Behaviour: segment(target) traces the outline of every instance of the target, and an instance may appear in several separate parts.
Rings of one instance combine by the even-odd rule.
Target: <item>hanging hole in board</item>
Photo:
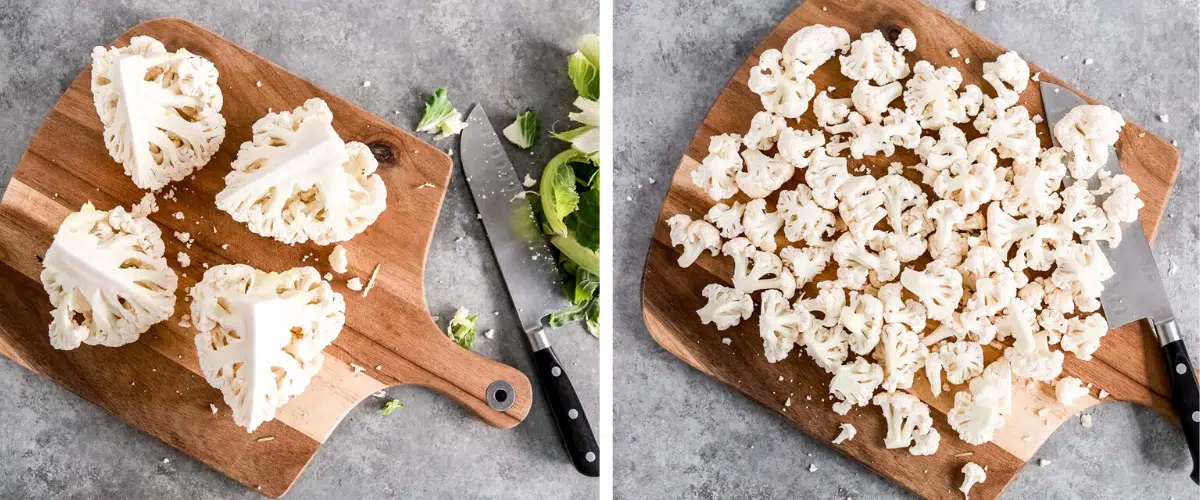
[[[512,408],[515,402],[515,393],[512,386],[508,382],[500,380],[492,383],[488,386],[486,397],[489,407],[497,411],[506,411]]]

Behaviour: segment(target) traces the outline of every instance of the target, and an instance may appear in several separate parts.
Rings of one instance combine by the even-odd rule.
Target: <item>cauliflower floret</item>
[[[797,282],[797,287],[801,287],[813,280],[815,276],[823,271],[831,260],[832,254],[832,247],[811,246],[800,248],[788,246],[781,250],[779,254],[782,260],[792,272]]]
[[[1043,223],[1037,227],[1031,235],[1021,240],[1016,253],[1009,263],[1009,267],[1017,273],[1026,269],[1032,269],[1036,271],[1048,271],[1053,261],[1058,247],[1071,241],[1070,237],[1072,233],[1069,227],[1061,224]]]
[[[739,290],[714,283],[708,285],[702,290],[702,294],[707,300],[706,305],[697,311],[702,324],[713,323],[719,331],[727,329],[738,324],[744,319],[748,319],[753,313],[754,305],[750,295]]]
[[[912,52],[916,50],[917,41],[913,32],[908,28],[904,28],[898,36],[895,44],[898,50],[903,53],[905,51]]]
[[[865,358],[859,357],[852,363],[840,365],[833,370],[833,374],[828,391],[840,401],[833,404],[833,410],[840,415],[845,415],[855,406],[865,406],[870,404],[872,395],[883,379],[883,372],[881,366],[868,362]]]
[[[845,52],[851,48],[850,38],[848,33],[841,27],[830,27],[817,24],[804,27],[789,37],[784,46],[782,53],[788,70],[798,78],[806,78],[810,76],[823,64],[833,57],[836,52]]]
[[[837,196],[839,200],[838,211],[843,223],[847,225],[850,233],[861,242],[865,242],[871,239],[875,232],[874,227],[888,214],[883,207],[885,199],[884,194],[876,188],[876,179],[870,175],[850,176],[838,189]]]
[[[775,238],[777,233],[784,223],[785,217],[777,212],[766,212],[766,200],[760,198],[752,200],[745,205],[742,224],[746,238],[758,248],[773,253],[777,247]]]
[[[759,150],[749,149],[742,152],[742,157],[745,163],[745,170],[735,173],[737,188],[751,198],[765,198],[778,189],[793,176],[795,169],[790,163],[782,159],[778,154],[774,157],[768,157]]]
[[[1040,332],[1033,335],[1032,348],[1027,352],[1022,351],[1015,346],[1006,348],[1004,355],[1011,363],[1011,369],[1014,375],[1044,382],[1050,382],[1061,374],[1064,357],[1062,351],[1054,351],[1049,347],[1049,332]]]
[[[829,97],[826,91],[821,91],[813,101],[813,112],[817,119],[819,125],[827,129],[844,123],[848,118],[851,113],[852,99],[848,98],[833,98]]]
[[[1083,180],[1077,180],[1061,191],[1061,211],[1056,221],[1070,228],[1085,241],[1093,240],[1106,233],[1108,225],[1107,215],[1097,206],[1095,197],[1088,188],[1088,182]],[[1120,235],[1120,231],[1116,231],[1112,234]]]
[[[1016,274],[1006,267],[1003,267],[988,277],[977,279],[974,284],[976,292],[968,301],[968,310],[977,310],[982,315],[988,317],[992,316],[1010,305],[1017,295]],[[989,247],[976,247],[980,248],[991,248]]]
[[[945,372],[947,381],[952,384],[957,385],[962,383],[981,374],[984,368],[984,360],[982,347],[979,343],[966,341],[958,341],[942,344],[936,351],[938,357]]]
[[[225,188],[216,195],[216,206],[247,226],[252,232],[290,244],[312,241],[321,246],[347,240],[367,229],[386,207],[386,187],[376,171],[378,163],[368,146],[359,142],[344,143],[332,126],[333,114],[322,99],[312,98],[291,112],[270,113],[253,124],[253,139],[243,143],[229,173],[225,176]]]
[[[875,297],[864,293],[853,291],[850,295],[848,304],[842,308],[839,317],[839,326],[845,330],[850,349],[857,354],[864,355],[871,353],[879,342],[884,320],[883,315],[883,303]]]
[[[1003,427],[1005,423],[1005,415],[1011,411],[1012,386],[1010,369],[1007,361],[1002,358],[984,368],[983,373],[970,381],[969,388],[955,394],[954,406],[947,414],[947,420],[951,427],[959,433],[959,437],[969,444],[977,445],[992,441],[996,430]]]
[[[763,340],[764,354],[768,362],[773,363],[783,360],[791,350],[802,332],[812,326],[813,318],[805,309],[793,307],[779,290],[769,289],[762,293],[759,320],[759,333]]]
[[[884,321],[888,324],[901,324],[915,332],[921,332],[925,330],[927,321],[925,308],[918,302],[911,299],[903,299],[903,286],[899,283],[889,283],[880,288],[877,297],[881,302],[883,306]]]
[[[890,449],[910,447],[909,452],[914,455],[930,455],[936,452],[940,441],[940,435],[933,427],[933,421],[928,406],[913,395],[901,392],[886,392],[875,395],[871,402],[880,407],[887,423],[887,433],[885,439],[885,448]]]
[[[984,80],[988,82],[995,89],[1000,108],[1008,108],[1016,103],[1020,93],[1026,89],[1030,78],[1030,71],[1026,62],[1015,52],[1010,51],[998,57],[995,61],[984,63],[982,67]]]
[[[827,156],[824,151],[818,150],[813,153],[809,167],[805,172],[805,182],[811,190],[812,198],[819,206],[828,210],[832,210],[838,207],[838,201],[837,194],[843,183],[850,179],[850,175],[847,169],[847,158]]]
[[[56,349],[65,350],[75,349],[81,344],[115,347],[136,341],[141,333],[174,314],[177,275],[167,264],[160,229],[146,217],[134,217],[119,206],[108,212],[98,210],[89,201],[77,212],[69,214],[59,227],[42,261],[41,281],[53,307],[48,331],[51,345]]]
[[[967,147],[968,161],[957,164],[949,169],[940,171],[934,180],[933,185],[934,192],[942,199],[956,201],[965,213],[976,213],[981,205],[996,199],[1002,198],[1007,188],[996,167],[997,158],[990,150],[990,142],[983,138],[972,141]]]
[[[803,240],[808,246],[824,246],[828,244],[827,238],[834,234],[835,219],[832,213],[822,208],[813,201],[811,190],[806,185],[799,185],[793,190],[780,191],[777,201],[778,213],[782,214],[785,235],[789,241],[795,242]]]
[[[966,500],[969,500],[969,492],[975,484],[979,484],[985,482],[986,478],[986,474],[985,470],[974,462],[969,462],[960,470],[964,475],[963,482],[959,489],[963,493]]]
[[[844,363],[848,354],[847,341],[839,328],[815,327],[804,331],[802,336],[805,346],[805,352],[822,368],[829,373],[834,373],[836,369]]]
[[[734,287],[744,292],[751,293],[755,291],[774,288],[780,290],[784,296],[790,298],[795,294],[795,279],[789,270],[784,267],[780,258],[772,253],[754,249],[750,241],[741,237],[727,241],[721,249],[724,254],[733,258],[735,262],[735,268],[733,278]],[[766,278],[771,275],[775,277]]]
[[[811,314],[813,314],[818,326],[835,329],[838,334],[842,333],[840,328],[836,328],[840,319],[840,313],[846,302],[846,295],[843,289],[836,286],[835,282],[827,281],[819,284],[817,296],[800,300],[801,306]]]
[[[843,442],[851,440],[856,436],[857,430],[853,424],[847,423],[839,424],[840,431],[839,433],[832,442],[832,444],[840,444]]]
[[[1089,314],[1086,318],[1075,317],[1068,319],[1068,324],[1066,332],[1060,340],[1060,347],[1065,351],[1074,353],[1077,358],[1083,360],[1090,360],[1095,351],[1100,347],[1101,340],[1107,333],[1109,327],[1103,315],[1098,313]]]
[[[875,350],[872,355],[884,367],[885,379],[881,387],[888,392],[893,392],[899,389],[909,389],[912,385],[913,377],[921,368],[928,352],[917,334],[898,322],[884,325],[879,345],[880,349]]]
[[[978,115],[974,123],[975,128],[993,143],[1000,158],[1011,159],[1018,165],[1032,165],[1041,151],[1040,140],[1036,134],[1036,124],[1031,120],[1028,110],[1023,106],[1015,106],[997,111],[992,105],[995,101],[985,100],[985,111]]]
[[[904,287],[917,296],[926,309],[929,318],[940,321],[948,321],[954,312],[963,294],[962,283],[962,275],[955,269],[947,265],[942,261],[935,260],[927,265],[924,271],[917,271],[911,268],[905,268],[900,277],[900,281]]]
[[[923,173],[922,183],[931,185],[940,173],[951,169],[957,165],[965,164],[969,161],[967,153],[968,142],[962,130],[954,126],[946,126],[939,129],[938,134],[939,139],[927,136],[921,138],[915,150],[924,163],[915,167]]]
[[[281,273],[267,273],[243,264],[214,266],[205,272],[204,279],[191,289],[191,318],[198,333],[195,338],[200,367],[208,383],[221,391],[236,423],[252,432],[261,424],[274,418],[277,410],[291,398],[304,392],[312,378],[320,371],[324,357],[322,351],[337,338],[345,322],[345,304],[343,298],[321,279],[319,271],[311,267],[293,268]]]
[[[720,230],[720,236],[729,239],[741,236],[744,230],[742,223],[742,218],[746,207],[740,201],[734,201],[732,207],[721,202],[710,208],[704,218],[707,221],[711,223]]]
[[[748,83],[750,90],[759,95],[761,103],[764,109],[785,118],[797,118],[807,110],[809,102],[815,94],[815,84],[803,74],[788,66],[782,53],[776,49],[769,49],[760,56],[759,64],[752,68]]]
[[[1022,215],[1049,218],[1062,206],[1062,199],[1058,192],[1066,172],[1064,169],[1058,172],[1039,167],[1029,166],[1013,176],[1010,190],[1002,201],[1002,206],[1007,213],[1014,215]]]
[[[1051,283],[1059,289],[1070,291],[1077,306],[1084,312],[1096,311],[1100,306],[1098,298],[1103,290],[1105,281],[1115,275],[1113,270],[1096,242],[1081,244],[1069,242],[1060,247],[1055,254],[1055,269],[1051,277]]]
[[[1005,269],[1005,257],[1000,250],[989,245],[978,245],[969,249],[962,265],[958,268],[963,277],[964,284],[972,288],[977,288],[977,282]]]
[[[1070,172],[1075,179],[1086,180],[1092,178],[1100,168],[1107,163],[1111,148],[1115,145],[1125,124],[1121,114],[1103,105],[1080,105],[1068,112],[1054,127],[1054,136],[1060,143],[1063,149],[1071,153],[1072,162]]]
[[[923,59],[913,66],[913,77],[905,83],[904,101],[907,113],[919,119],[922,128],[932,130],[969,121],[969,116],[977,114],[982,102],[982,91],[976,86],[969,84],[961,95],[957,92],[962,82],[961,73],[955,67],[940,67],[935,70],[933,65]]]
[[[938,261],[945,262],[947,266],[956,266],[963,260],[968,249],[964,236],[956,231],[957,227],[965,221],[965,211],[955,202],[948,199],[942,199],[930,204],[926,217],[934,225],[934,230],[929,239],[928,244],[931,256]]]
[[[1101,179],[1100,186],[1092,195],[1099,196],[1108,195],[1102,203],[1103,210],[1106,217],[1106,225],[1102,230],[1098,230],[1092,237],[1099,241],[1107,241],[1110,248],[1118,246],[1122,239],[1121,224],[1137,221],[1140,209],[1144,206],[1144,202],[1137,196],[1140,191],[1137,185],[1126,175],[1122,174],[1111,177],[1105,177]]]
[[[780,131],[777,146],[780,158],[797,168],[806,168],[810,162],[810,153],[825,146],[825,136],[819,129],[808,131],[800,131],[785,127]]]
[[[666,221],[669,227],[672,246],[683,246],[684,250],[677,260],[678,265],[683,268],[689,267],[703,254],[705,250],[709,250],[713,256],[717,255],[721,244],[719,232],[714,226],[702,220],[693,220],[685,214],[677,214]]]
[[[768,111],[762,111],[755,114],[750,123],[749,129],[743,137],[743,144],[748,148],[760,150],[769,150],[775,145],[781,131],[787,129],[785,119]]]
[[[1007,255],[1012,245],[1031,237],[1037,232],[1039,227],[1037,219],[1031,216],[1018,219],[1010,215],[1003,210],[1000,203],[990,203],[986,211],[987,229],[987,238],[989,245],[999,250],[1001,254]]]
[[[842,74],[852,79],[862,81],[873,80],[881,86],[906,77],[910,74],[910,69],[904,57],[902,52],[898,51],[890,44],[879,30],[863,34],[858,40],[851,42],[849,55],[840,56],[841,70]]]
[[[913,226],[921,218],[908,214],[909,210],[917,208],[927,204],[927,198],[918,185],[899,174],[888,174],[878,179],[874,186],[883,199],[882,204],[887,215],[887,221],[893,232],[906,235],[915,233]]]
[[[875,123],[880,122],[889,110],[890,104],[903,94],[903,87],[899,82],[895,82],[880,86],[875,86],[866,81],[859,81],[853,89],[851,99],[857,112],[869,123]]]
[[[709,153],[691,174],[691,178],[694,184],[703,189],[713,200],[721,200],[729,198],[738,193],[738,187],[735,182],[735,175],[742,169],[743,161],[739,153],[741,141],[741,136],[734,134],[723,134],[710,137]]]
[[[1075,377],[1069,376],[1058,380],[1054,383],[1056,399],[1059,403],[1067,406],[1072,405],[1081,398],[1089,394],[1089,390],[1084,385],[1082,380]]]
[[[898,109],[890,108],[881,123],[872,122],[859,129],[850,143],[851,155],[857,159],[881,153],[887,156],[893,155],[897,146],[912,149],[918,147],[921,135],[921,128],[915,118]]]
[[[833,247],[833,259],[839,264],[838,273],[839,280],[843,281],[846,287],[857,290],[862,288],[866,283],[867,277],[871,278],[872,283],[880,284],[889,282],[895,279],[900,273],[900,261],[895,251],[891,249],[885,249],[877,254],[873,254],[866,246],[851,233],[847,232],[842,234],[835,243]],[[849,276],[858,276],[859,278],[849,279]]]
[[[168,53],[162,43],[148,36],[132,37],[129,46],[121,48],[94,47],[93,51],[91,89],[96,110],[104,127],[104,141],[111,157],[124,166],[125,172],[139,188],[157,191],[169,182],[181,180],[205,165],[218,150],[225,136],[225,119],[220,113],[223,103],[216,67],[209,61],[184,49]]]

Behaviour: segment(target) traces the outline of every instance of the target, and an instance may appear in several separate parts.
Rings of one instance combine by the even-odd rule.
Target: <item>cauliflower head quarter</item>
[[[226,187],[216,196],[216,205],[257,234],[274,238],[288,244],[312,242],[323,245],[349,240],[372,224],[386,207],[386,188],[376,171],[378,164],[367,145],[357,142],[344,143],[332,126],[333,115],[323,100],[314,97],[290,112],[270,113],[253,124],[253,139],[242,144],[231,171],[225,178]]]
[[[81,343],[114,347],[133,342],[153,325],[166,319],[174,313],[177,276],[167,263],[160,229],[146,217],[133,217],[120,206],[108,212],[97,210],[89,203],[67,217],[60,226],[43,260],[43,269],[40,278],[53,306],[49,328],[51,345],[57,349],[67,350],[77,348]]]
[[[319,272],[311,267],[293,268],[280,273],[263,272],[247,265],[233,264],[216,266],[208,270],[201,281],[191,290],[193,324],[199,332],[195,338],[200,367],[210,385],[221,390],[224,400],[232,409],[234,421],[251,433],[260,425],[274,418],[277,410],[292,397],[301,394],[321,367],[324,357],[322,351],[336,339],[345,322],[345,304],[343,298],[321,279]]]
[[[218,150],[225,136],[225,119],[220,113],[223,101],[216,67],[209,61],[184,49],[169,53],[162,43],[148,36],[131,38],[130,45],[119,48],[93,48],[91,86],[96,110],[104,127],[104,140],[110,156],[124,167],[125,172],[140,189],[158,190],[170,182],[181,180],[205,165]]]

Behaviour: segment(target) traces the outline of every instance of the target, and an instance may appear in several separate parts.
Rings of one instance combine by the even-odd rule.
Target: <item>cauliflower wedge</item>
[[[184,49],[169,53],[162,43],[148,36],[136,36],[127,47],[117,48],[94,47],[92,55],[91,89],[96,110],[104,127],[104,140],[111,157],[122,165],[137,187],[156,191],[170,182],[181,180],[205,165],[218,150],[225,136],[225,119],[220,113],[223,102],[222,92],[217,83],[219,73],[213,63]]]
[[[177,276],[168,266],[160,229],[147,218],[133,216],[120,206],[108,211],[96,210],[89,201],[79,211],[68,215],[59,228],[43,260],[43,269],[40,278],[53,306],[49,331],[51,345],[56,349],[67,350],[77,348],[81,343],[116,347],[133,342],[153,325],[166,319],[174,313]]]
[[[373,223],[386,207],[386,188],[376,171],[378,164],[367,145],[357,142],[344,143],[332,126],[333,116],[325,101],[314,97],[290,112],[270,113],[253,124],[253,140],[243,143],[229,173],[225,178],[226,187],[216,195],[216,205],[257,234],[274,238],[288,244],[312,242],[323,245],[349,240]]]
[[[301,394],[321,367],[324,359],[322,351],[336,339],[345,322],[345,304],[342,297],[321,279],[319,272],[311,267],[293,268],[280,273],[268,273],[243,264],[213,266],[191,291],[191,315],[194,325],[200,332],[195,338],[200,367],[210,385],[221,390],[237,424],[252,432],[260,425],[273,419],[277,410],[293,396]]]

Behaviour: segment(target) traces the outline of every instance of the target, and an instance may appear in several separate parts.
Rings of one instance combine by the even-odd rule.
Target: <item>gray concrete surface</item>
[[[106,43],[141,21],[164,16],[182,16],[210,29],[409,131],[420,117],[424,93],[445,85],[461,110],[472,102],[484,103],[497,126],[503,126],[524,107],[539,109],[544,123],[564,122],[574,92],[566,73],[566,57],[583,34],[598,31],[598,1],[510,0],[496,2],[206,1],[140,0],[117,2],[0,0],[0,143],[0,179],[5,183],[39,124],[64,89],[88,62],[92,46]],[[342,423],[289,494],[294,499],[363,498],[594,498],[599,481],[581,476],[568,463],[548,411],[540,398],[526,421],[512,431],[489,428],[441,395],[411,387],[387,391],[407,406],[385,418],[374,399],[359,405]],[[0,357],[0,498],[256,498],[254,493],[133,428],[64,389]],[[448,316],[457,305],[483,312],[480,327],[499,331],[494,340],[480,339],[477,350],[532,375],[532,366],[461,172],[455,171],[429,258],[426,288],[432,313]],[[551,336],[591,416],[598,412],[598,342],[578,326]],[[532,154],[511,154],[518,172],[537,174],[560,145],[545,136]],[[455,141],[437,142],[447,150]]]
[[[627,300],[616,305],[614,333],[614,405],[615,489],[617,498],[881,498],[906,496],[905,491],[831,450],[823,440],[810,439],[733,390],[699,373],[657,346],[644,327],[638,300]],[[1196,0],[1127,1],[992,0],[985,12],[973,12],[971,0],[933,0],[932,4],[1068,81],[1164,137],[1178,140],[1185,161],[1156,245],[1163,274],[1174,264],[1178,271],[1165,279],[1195,359],[1200,352],[1197,306],[1198,166],[1198,33]],[[784,0],[683,1],[619,0],[615,2],[615,39],[615,181],[616,289],[637,295],[648,239],[674,168],[718,92],[761,37],[800,2]],[[1095,409],[1095,427],[1088,429],[1069,424],[1058,430],[1036,455],[1053,461],[1049,467],[1027,466],[1010,486],[1005,498],[1197,498],[1197,488],[1186,477],[1191,465],[1178,427],[1142,409],[1128,404],[1105,404]],[[1169,114],[1169,124],[1158,121],[1158,114]],[[816,463],[818,472],[804,470]]]

